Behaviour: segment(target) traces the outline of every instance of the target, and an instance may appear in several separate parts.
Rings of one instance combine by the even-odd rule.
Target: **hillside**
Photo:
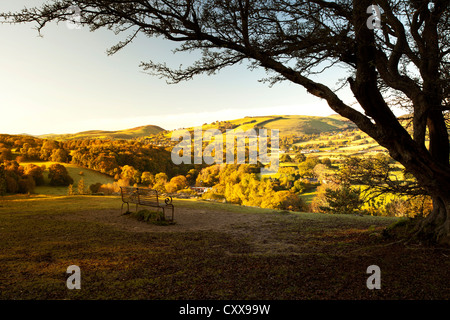
[[[245,131],[254,128],[278,129],[280,136],[293,135],[299,136],[302,135],[319,134],[323,132],[333,132],[342,131],[348,129],[356,129],[356,125],[344,118],[332,116],[328,117],[310,116],[294,115],[275,115],[271,116],[263,116],[247,117],[233,120],[223,121],[218,121],[208,124],[204,124],[202,127],[203,130],[214,129],[220,129],[223,131],[227,129],[241,129]],[[188,128],[184,128],[190,131],[194,130],[193,126]]]
[[[202,130],[215,129],[220,129],[224,132],[227,129],[241,129],[245,131],[254,128],[278,129],[281,136],[293,135],[297,136],[315,134],[319,134],[323,132],[339,132],[344,130],[357,128],[352,122],[339,116],[333,115],[326,117],[294,115],[274,115],[272,116],[262,116],[248,117],[231,120],[218,121],[208,124],[206,123],[202,125]],[[147,125],[134,128],[115,131],[92,130],[71,134],[45,134],[36,137],[43,139],[48,139],[61,141],[68,140],[91,139],[126,139],[146,138],[153,140],[155,136],[167,130],[155,125]],[[164,136],[170,140],[171,132],[166,132]],[[194,127],[184,128],[193,132]]]
[[[339,131],[356,127],[353,123],[348,120],[329,117],[303,116],[292,115],[290,116],[282,116],[260,123],[259,126],[269,129],[277,129],[280,131],[280,135],[317,134],[324,132],[328,132]]]
[[[73,178],[74,182],[73,184],[76,189],[80,180],[83,179],[86,187],[86,191],[88,191],[87,189],[91,184],[100,183],[104,184],[113,183],[114,179],[108,175],[104,174],[92,169],[84,168],[75,164],[67,163],[62,163],[66,168],[69,175]],[[46,168],[43,173],[44,179],[44,185],[37,186],[34,191],[36,194],[53,195],[67,195],[68,189],[66,186],[52,186],[49,184],[50,180],[48,177],[49,172],[48,168],[53,164],[58,162],[44,161],[31,161],[29,162],[22,162],[21,165],[25,166],[31,163],[40,166],[45,166]]]
[[[152,125],[147,125],[129,129],[114,131],[109,131],[95,130],[85,131],[73,134],[49,134],[37,136],[42,139],[63,140],[88,139],[130,139],[144,137],[157,134],[160,132],[164,131],[164,129],[158,126]]]

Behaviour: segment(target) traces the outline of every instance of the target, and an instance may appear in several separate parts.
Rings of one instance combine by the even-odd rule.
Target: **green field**
[[[316,134],[323,132],[341,131],[342,129],[355,128],[355,125],[349,121],[342,118],[305,116],[297,115],[275,115],[273,116],[247,117],[239,119],[230,120],[229,122],[233,125],[237,126],[236,130],[241,129],[245,131],[256,127],[270,129],[278,129],[280,136],[289,135]],[[218,128],[218,124],[212,123],[210,124],[205,124],[202,126],[202,130],[214,129]],[[166,134],[168,138],[172,137],[170,132]],[[191,127],[186,129],[191,131],[195,129]]]
[[[262,125],[268,129],[277,129],[280,131],[280,135],[297,134],[301,133],[308,134],[318,134],[322,132],[330,132],[340,130],[349,127],[353,127],[355,126],[348,121],[345,121],[327,117],[298,116],[291,115],[293,116],[282,116],[272,121],[268,121]]]
[[[302,193],[300,196],[305,202],[307,204],[311,204],[311,203],[316,195],[316,188],[307,192]]]
[[[99,183],[106,184],[114,182],[113,178],[107,175],[101,173],[94,170],[89,169],[80,167],[76,165],[68,163],[59,163],[65,166],[69,174],[74,180],[75,189],[81,179],[84,179],[85,186],[88,188],[91,184]],[[25,166],[30,163],[40,166],[45,165],[47,169],[45,170],[44,174],[44,178],[45,184],[41,186],[37,186],[34,191],[36,194],[53,195],[67,195],[68,187],[58,187],[49,185],[50,180],[48,178],[48,167],[56,162],[22,162],[21,165]]]

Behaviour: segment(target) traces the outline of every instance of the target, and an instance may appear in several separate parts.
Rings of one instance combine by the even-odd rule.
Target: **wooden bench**
[[[129,209],[129,204],[136,204],[136,212],[139,205],[152,207],[159,208],[156,210],[162,210],[164,217],[166,217],[166,209],[171,210],[171,216],[170,220],[173,221],[174,213],[174,207],[172,203],[172,197],[168,196],[162,201],[165,203],[161,203],[161,197],[157,190],[152,189],[148,188],[130,187],[120,187],[122,200],[121,213],[122,214],[124,204],[127,204],[127,211],[125,214],[130,212]]]

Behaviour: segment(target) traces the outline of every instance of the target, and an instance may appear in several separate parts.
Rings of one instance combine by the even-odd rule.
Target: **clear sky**
[[[145,73],[139,66],[141,61],[165,62],[174,67],[188,64],[192,57],[186,54],[171,54],[174,44],[165,40],[141,37],[114,56],[107,56],[106,50],[125,37],[106,30],[91,32],[86,28],[71,31],[65,23],[54,23],[44,28],[40,38],[34,24],[10,25],[0,24],[1,47],[0,52],[0,133],[19,134],[73,133],[88,130],[117,130],[152,124],[168,129],[200,125],[218,120],[229,120],[246,116],[293,114],[326,116],[334,113],[323,101],[309,94],[300,86],[285,82],[269,88],[267,84],[257,81],[266,76],[264,70],[250,71],[245,64],[225,69],[215,76],[199,76],[190,81],[168,86],[165,80]],[[0,11],[17,10],[30,5],[42,3],[42,0],[26,0],[6,1],[0,2]],[[335,78],[329,80],[332,86],[340,75],[333,74]]]

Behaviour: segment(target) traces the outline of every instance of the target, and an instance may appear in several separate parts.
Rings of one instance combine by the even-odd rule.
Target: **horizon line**
[[[101,128],[83,130],[74,132],[52,132],[48,133],[36,134],[26,132],[16,133],[1,132],[0,134],[10,135],[25,136],[30,136],[38,138],[42,136],[59,135],[73,135],[93,131],[115,132],[136,129],[143,127],[152,126],[158,127],[166,131],[172,131],[180,129],[203,126],[203,124],[193,126],[189,125],[184,127],[170,128],[164,128],[163,126],[156,124],[141,124],[143,125],[131,126],[127,128],[113,129],[99,129]],[[220,120],[216,120],[206,123],[210,124],[216,121],[227,121],[248,118],[266,117],[285,116],[292,116],[315,117],[320,117],[324,118],[334,116],[341,116],[336,113],[332,113],[326,116],[322,115],[295,114],[288,114],[284,113],[282,114],[260,115],[249,115],[242,117],[237,117],[232,119]],[[347,119],[345,117],[342,118]],[[346,119],[350,121],[352,120]]]

